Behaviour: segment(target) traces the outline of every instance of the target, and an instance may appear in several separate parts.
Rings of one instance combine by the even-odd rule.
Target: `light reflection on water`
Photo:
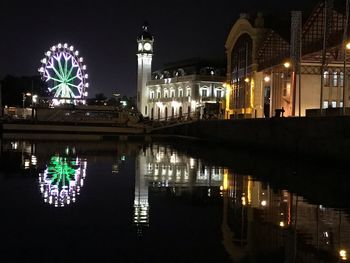
[[[345,211],[310,203],[302,197],[282,189],[274,189],[266,182],[254,180],[254,175],[239,175],[231,168],[217,166],[177,151],[168,146],[154,144],[150,146],[138,146],[132,150],[116,150],[109,168],[111,176],[120,176],[125,160],[135,158],[133,202],[128,205],[133,208],[132,223],[137,229],[138,236],[151,234],[153,229],[158,227],[151,222],[158,222],[162,214],[152,209],[152,199],[169,195],[173,200],[185,196],[198,196],[203,200],[212,200],[220,210],[221,223],[217,227],[221,235],[220,243],[228,257],[235,262],[261,262],[329,262],[348,261],[348,254],[350,250],[350,225],[349,216]],[[73,202],[80,203],[76,198],[85,180],[89,180],[88,162],[95,157],[96,153],[85,153],[83,144],[79,149],[72,147],[64,147],[59,151],[51,152],[49,147],[38,149],[36,144],[17,141],[3,144],[3,152],[17,152],[21,154],[20,169],[37,171],[39,188],[45,201],[60,209],[67,205],[74,209]],[[189,204],[181,203],[183,207]],[[99,149],[103,152],[103,146]]]

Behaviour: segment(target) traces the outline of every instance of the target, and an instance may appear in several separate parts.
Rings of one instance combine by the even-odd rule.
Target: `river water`
[[[253,169],[245,174],[229,165],[224,165],[218,161],[218,153],[205,148],[194,152],[190,144],[179,147],[162,144],[141,145],[137,143],[99,142],[31,142],[29,141],[1,141],[0,195],[1,231],[0,262],[227,262],[347,262],[350,251],[350,223],[348,207],[330,207],[328,201],[306,199],[300,194],[293,193],[288,187],[270,183],[268,179],[258,179]]]

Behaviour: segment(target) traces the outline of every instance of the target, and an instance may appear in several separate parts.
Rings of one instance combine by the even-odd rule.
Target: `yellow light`
[[[287,62],[283,62],[285,63],[283,64],[285,68],[289,68],[291,65],[289,61],[285,61]]]
[[[270,77],[269,76],[265,76],[264,79],[265,82],[269,82],[270,81]]]
[[[252,187],[253,187],[252,183],[252,179],[249,175],[248,177],[247,188],[247,196],[248,204],[251,204],[252,196]]]
[[[267,205],[267,201],[266,200],[262,200],[261,203],[262,206],[266,206]]]
[[[350,42],[347,42],[346,45],[346,49],[350,50]]]
[[[280,221],[279,224],[280,227],[284,227],[285,225],[283,221]]]
[[[247,83],[251,80],[247,77],[247,79],[246,77],[244,81]]]
[[[242,201],[242,205],[245,206],[246,204],[246,199],[243,195],[241,199]]]
[[[224,176],[223,185],[223,189],[226,190],[228,189],[228,169],[224,169]]]
[[[250,94],[251,92],[250,101],[250,106],[253,110],[254,104],[254,88],[255,84],[253,79],[252,78],[250,89],[251,89]]]
[[[343,260],[347,260],[347,251],[343,249],[339,251],[339,255],[342,261]]]

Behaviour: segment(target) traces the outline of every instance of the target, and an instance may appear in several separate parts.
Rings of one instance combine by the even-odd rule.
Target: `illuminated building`
[[[221,109],[225,108],[226,90],[224,86],[225,80],[225,67],[215,63],[197,59],[183,61],[165,66],[165,68],[151,72],[154,38],[149,32],[148,25],[144,25],[142,34],[137,38],[138,48],[138,66],[137,105],[139,110],[144,116],[154,120],[167,120],[177,118],[199,117],[197,116],[221,118]]]
[[[344,68],[348,68],[348,55],[343,43],[343,38],[345,19],[345,5],[325,8],[325,1],[321,1],[314,9],[312,13],[302,19],[300,13],[294,11],[291,18],[276,22],[276,17],[270,18],[258,13],[257,17],[251,17],[247,14],[241,14],[240,18],[235,22],[229,34],[225,45],[227,56],[227,81],[230,85],[231,91],[228,113],[235,117],[269,117],[274,116],[277,109],[284,109],[284,116],[304,116],[307,109],[315,109],[314,114],[321,108],[339,108],[338,113],[343,105],[343,98],[346,97],[345,106],[349,106],[348,91],[348,77],[344,78]],[[325,31],[323,25],[327,18],[329,25]],[[326,40],[324,50],[323,45],[324,35]],[[342,93],[346,85],[345,95]],[[313,114],[310,110],[308,114]]]
[[[159,191],[170,189],[174,195],[180,195],[185,191],[194,191],[195,189],[206,188],[206,195],[209,197],[214,196],[218,196],[220,192],[220,188],[223,184],[224,174],[224,169],[221,167],[209,166],[202,163],[201,160],[195,159],[171,150],[167,146],[154,145],[142,150],[139,154],[136,160],[134,206],[134,215],[133,222],[141,232],[143,227],[147,227],[150,223],[149,214],[150,205],[148,200],[150,190]]]

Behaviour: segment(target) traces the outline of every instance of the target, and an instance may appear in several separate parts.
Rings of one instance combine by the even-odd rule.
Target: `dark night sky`
[[[102,92],[109,98],[116,92],[130,96],[136,94],[136,38],[141,31],[141,26],[146,19],[149,23],[151,32],[155,35],[155,54],[153,58],[153,70],[160,68],[162,64],[193,57],[225,59],[224,45],[230,29],[239,13],[249,11],[261,11],[265,14],[290,10],[303,10],[301,1],[259,0],[247,0],[243,1],[225,0],[207,1],[199,0],[155,1],[157,0],[139,1],[132,0],[124,1],[88,1],[74,0],[46,1],[2,0],[0,6],[0,48],[1,52],[0,63],[0,76],[1,80],[8,73],[16,76],[35,75],[46,50],[58,42],[73,44],[84,58],[87,65],[90,78],[89,96]],[[303,2],[309,5],[318,1],[308,0]]]

